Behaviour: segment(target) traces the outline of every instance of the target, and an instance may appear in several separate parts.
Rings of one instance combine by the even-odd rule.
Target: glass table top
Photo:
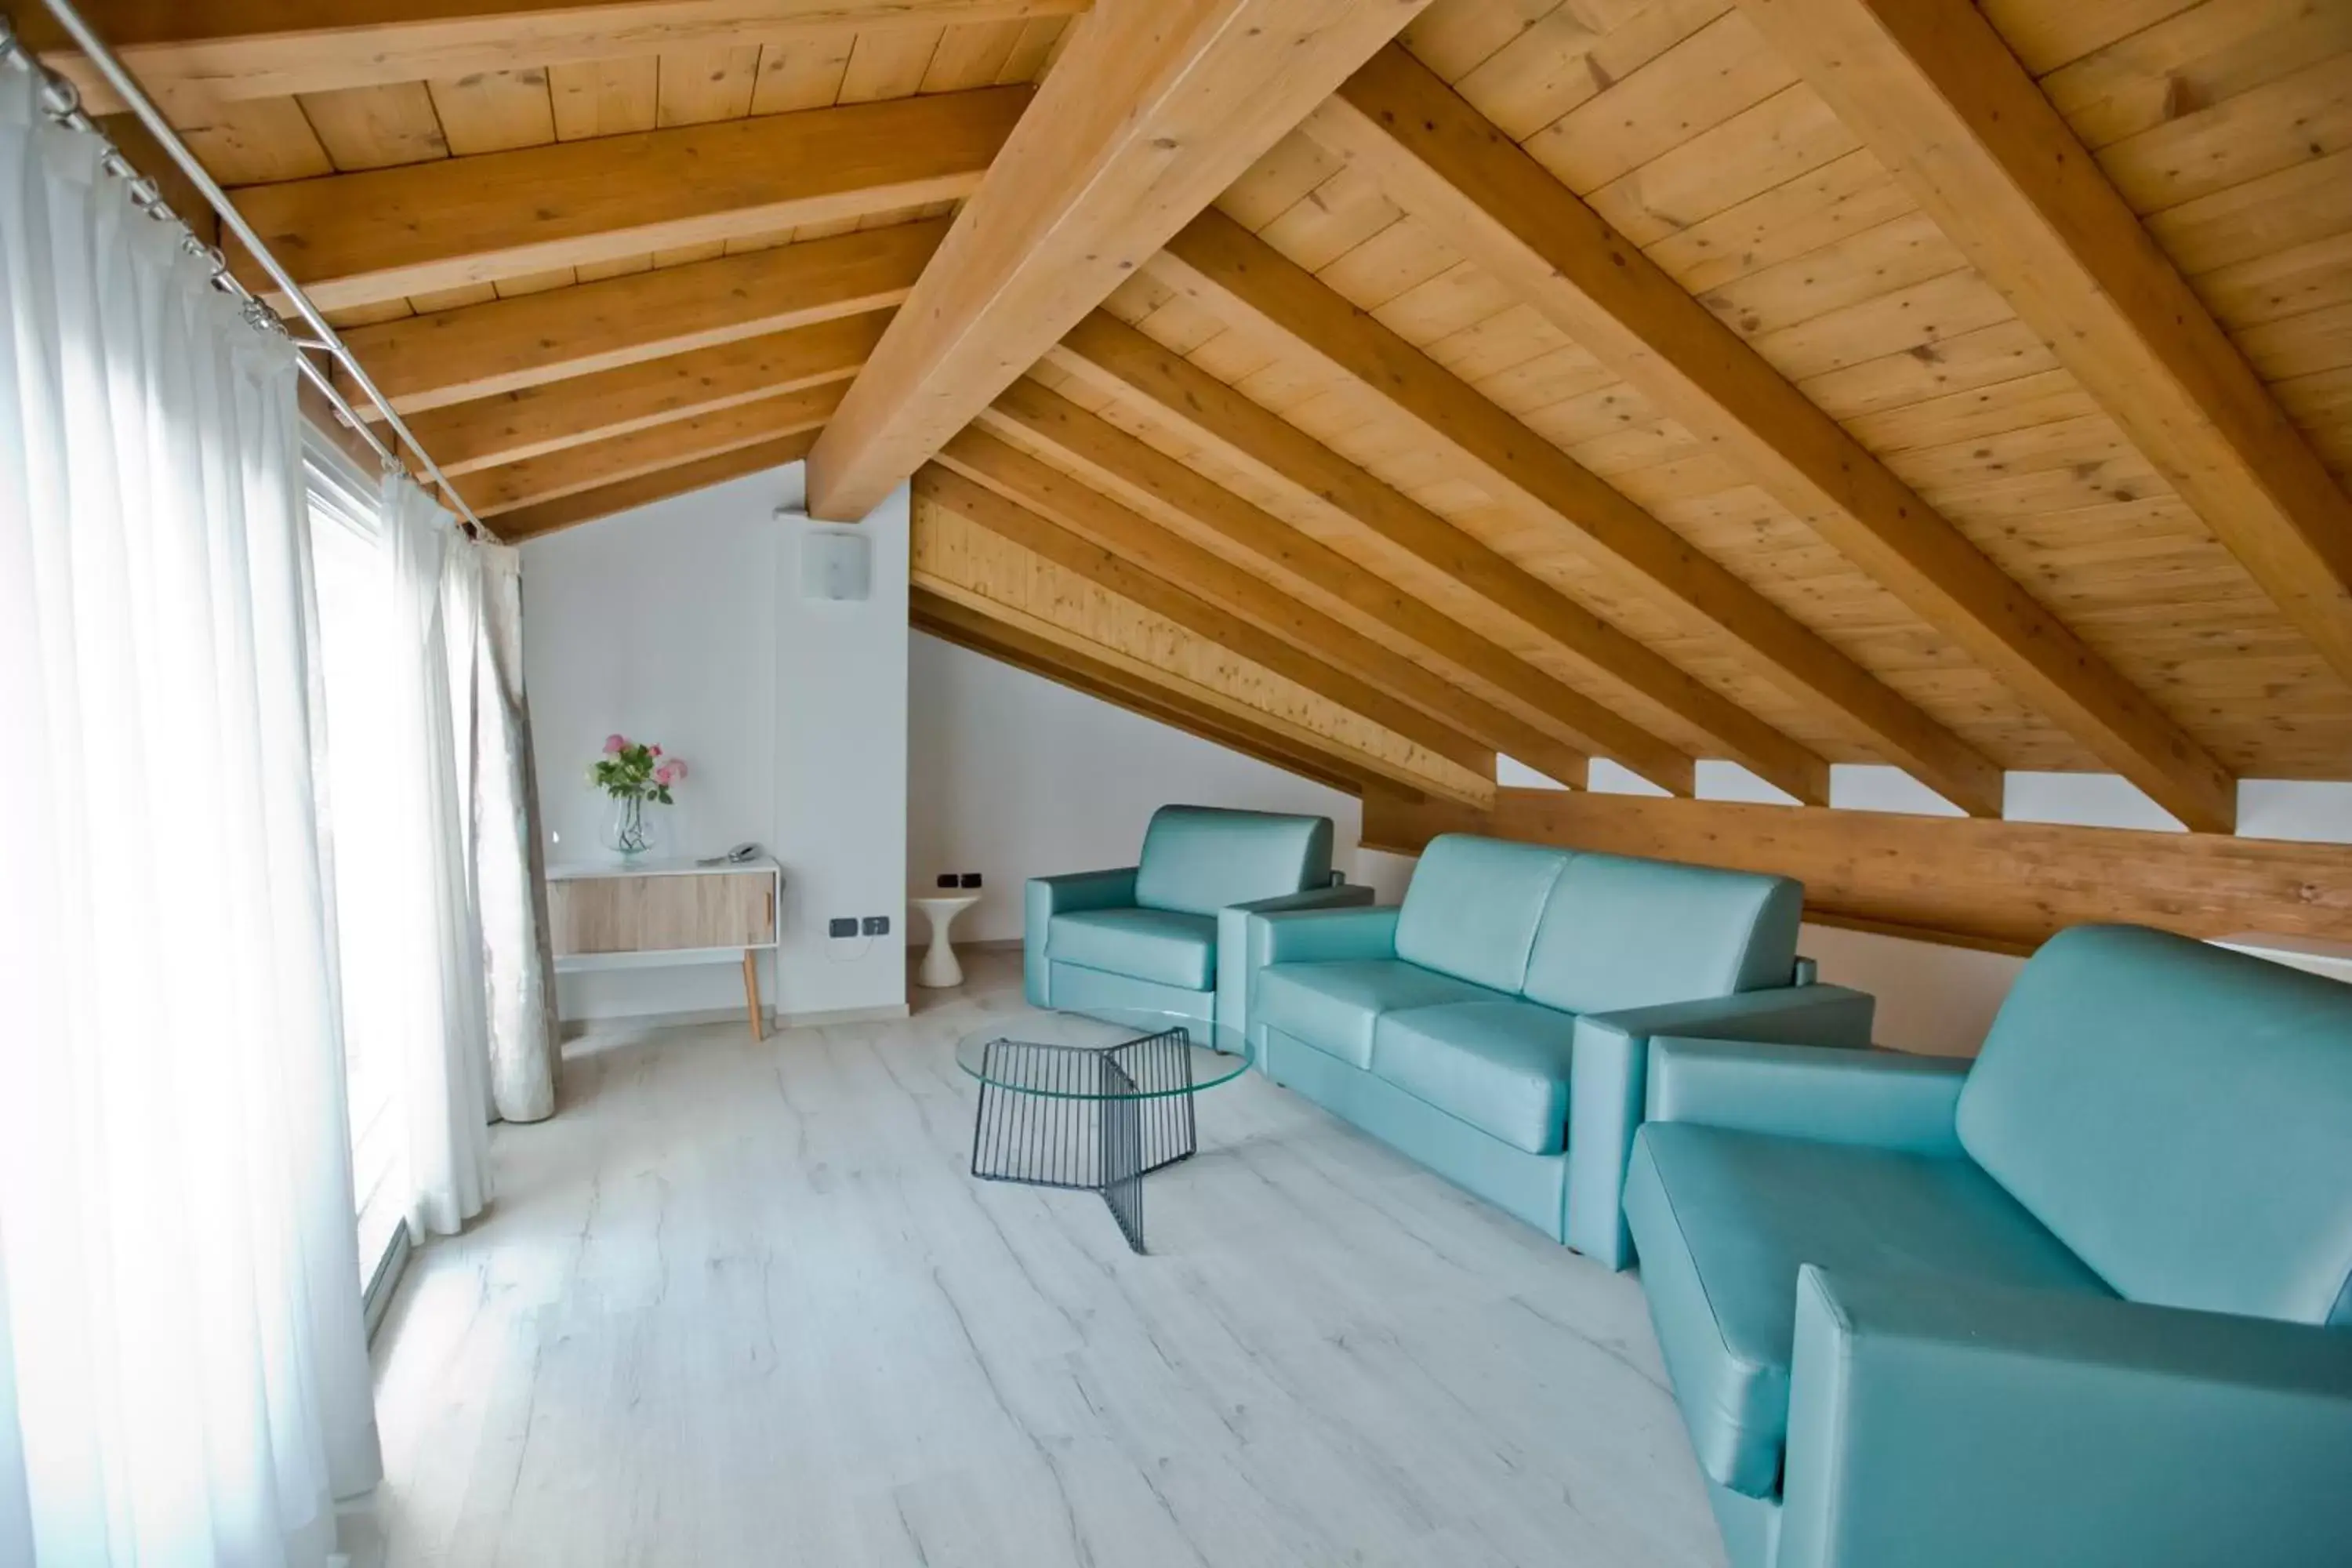
[[[1235,1079],[1252,1064],[1252,1053],[1242,1034],[1184,1016],[1152,1012],[1107,1009],[1093,1013],[1032,1013],[1006,1016],[961,1037],[956,1058],[960,1068],[992,1087],[1047,1098],[1097,1100],[1150,1100],[1192,1093]]]

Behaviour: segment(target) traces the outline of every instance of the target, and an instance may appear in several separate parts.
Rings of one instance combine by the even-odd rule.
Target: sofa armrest
[[[1860,1143],[1942,1156],[1962,1154],[1955,1126],[1956,1108],[1970,1062],[1878,1050],[1660,1036],[1650,1043],[1645,1121],[1699,1122],[1725,1128],[1836,1142]]]
[[[1024,966],[1025,999],[1036,1007],[1051,1006],[1046,947],[1049,924],[1055,914],[1087,910],[1133,907],[1139,868],[1132,867],[1029,879],[1024,889]]]
[[[1251,915],[1248,921],[1247,958],[1251,973],[1271,963],[1394,958],[1398,906],[1360,906]]]
[[[1874,1001],[1869,994],[1835,986],[1815,984],[1778,988],[1582,1016],[1576,1023],[1570,1068],[1568,1211],[1564,1233],[1568,1246],[1621,1269],[1632,1261],[1632,1241],[1622,1215],[1622,1191],[1633,1139],[1644,1109],[1650,1039],[1658,1035],[1801,1042],[1837,1046],[1868,1045]]]
[[[1254,915],[1370,906],[1375,894],[1370,887],[1337,883],[1224,907],[1218,912],[1217,1021],[1221,1028],[1229,1028],[1245,1037],[1252,970],[1247,960],[1249,921]]]
[[[2352,1334],[2323,1327],[1927,1278],[1836,1278],[1807,1265],[1799,1278],[1779,1568],[2108,1563],[2342,1563],[2352,1523]]]

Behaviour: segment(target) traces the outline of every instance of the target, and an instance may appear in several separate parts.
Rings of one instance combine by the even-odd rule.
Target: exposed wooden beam
[[[880,336],[887,316],[876,311],[435,409],[410,418],[409,426],[446,473],[454,476],[534,458],[803,389],[849,380]]]
[[[805,224],[861,217],[971,195],[1032,96],[1024,86],[931,95],[584,140],[257,186],[236,193],[241,212],[320,308],[337,309],[686,246],[768,234]],[[270,286],[249,254],[232,254],[235,275],[259,292]]]
[[[956,220],[948,238],[811,458],[809,496],[814,516],[860,519],[1196,213],[1206,206],[1430,0],[1101,0],[1076,28],[1036,101]]]
[[[2352,502],[2261,380],[1976,5],[1966,0],[1741,0],[1747,13],[2042,338],[2340,675],[2352,680]]]
[[[483,518],[624,480],[740,447],[754,446],[819,428],[837,405],[842,390],[838,384],[829,384],[652,427],[609,440],[483,469],[468,476],[459,489]]]
[[[2235,821],[2235,782],[2188,731],[2077,637],[1758,353],[1537,162],[1403,49],[1387,49],[1353,77],[1311,124],[1310,134],[1370,174],[1399,204],[1430,224],[1675,419],[1698,435],[1912,610],[2191,828],[2226,832]]]
[[[1107,387],[1140,395],[1160,414],[1253,475],[1337,514],[1472,592],[1556,647],[1622,684],[1702,733],[1731,758],[1803,802],[1826,804],[1829,769],[1823,760],[1511,561],[1190,362],[1104,311],[1087,317],[1048,357],[1053,363]]]
[[[1356,671],[1276,634],[1197,591],[1198,581],[1160,571],[1165,561],[1138,561],[1066,526],[1013,495],[973,479],[961,465],[1001,477],[1019,466],[998,461],[1002,455],[1019,457],[991,438],[968,433],[918,475],[923,494],[965,520],[1156,615],[1485,778],[1494,774],[1493,751],[1470,735],[1400,700]]]
[[[947,229],[945,220],[929,219],[436,311],[347,331],[342,335],[383,392],[404,416],[626,365],[896,306],[902,301]],[[356,384],[339,376],[347,395],[358,397]]]
[[[803,459],[816,438],[813,430],[709,457],[509,511],[499,516],[492,531],[506,542],[519,542]]]
[[[1811,702],[1884,756],[1972,815],[1999,816],[2002,798],[2001,772],[1990,760],[1685,540],[1325,285],[1222,214],[1210,212],[1188,226],[1151,264],[1155,274],[1219,314],[1279,337],[1372,389],[1467,465],[1494,494],[1559,521],[1601,561],[1646,595],[1738,643],[1774,683]]]
[[[1106,662],[1090,658],[920,586],[909,592],[910,625],[919,631],[1133,713],[1345,793],[1361,796],[1366,780],[1341,753],[1314,751],[1276,731],[1255,728],[1227,713],[1190,702],[1181,693],[1146,681]]]
[[[1501,704],[1528,726],[1581,752],[1598,750],[1673,793],[1694,793],[1693,759],[1330,548],[1026,377],[1007,389],[982,415],[981,424],[1050,447],[1097,487],[1136,506],[1163,508],[1242,552],[1253,571],[1276,573],[1294,593],[1330,601],[1446,668],[1468,687],[1453,694]]]

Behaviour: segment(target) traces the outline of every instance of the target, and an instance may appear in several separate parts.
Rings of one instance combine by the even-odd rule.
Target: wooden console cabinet
[[[558,972],[730,961],[740,963],[751,1026],[755,1039],[764,1037],[764,1018],[755,965],[756,952],[777,948],[782,868],[771,858],[709,868],[688,861],[655,861],[639,865],[588,864],[550,867],[548,876],[552,941]]]

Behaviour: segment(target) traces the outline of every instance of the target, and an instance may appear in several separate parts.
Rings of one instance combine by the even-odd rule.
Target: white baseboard
[[[561,1020],[561,1038],[569,1041],[594,1032],[620,1029],[649,1030],[747,1022],[744,1008],[736,1007],[607,1016]],[[767,1009],[767,1026],[772,1032],[797,1027],[898,1020],[911,1016],[908,1005],[904,1003],[888,1006],[793,1012]]]

